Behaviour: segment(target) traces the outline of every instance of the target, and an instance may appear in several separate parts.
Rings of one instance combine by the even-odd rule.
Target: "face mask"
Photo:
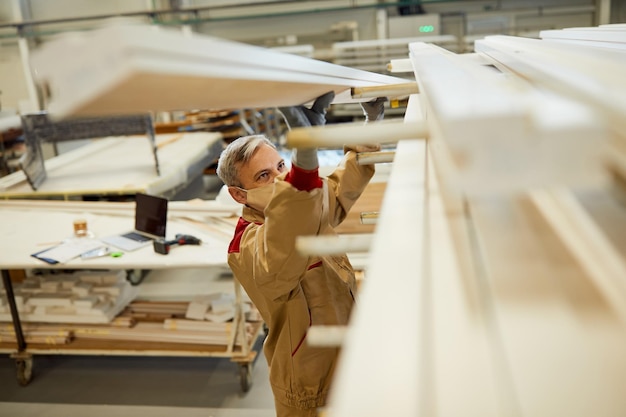
[[[247,205],[252,208],[253,208],[262,212],[267,206],[272,198],[274,189],[273,184],[269,184],[267,185],[247,190],[237,187],[242,191],[247,193]]]

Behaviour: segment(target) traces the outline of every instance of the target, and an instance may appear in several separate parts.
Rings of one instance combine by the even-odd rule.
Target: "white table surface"
[[[182,186],[192,180],[191,175],[210,159],[217,159],[221,150],[221,134],[209,132],[156,135],[157,151],[161,175],[157,175],[154,157],[149,140],[143,135],[96,139],[84,146],[45,161],[47,177],[37,191],[33,191],[22,172],[16,172],[0,179],[0,198],[47,198],[55,196],[125,194],[132,194],[139,192],[162,195],[168,191]]]
[[[56,269],[156,269],[210,267],[216,266],[227,267],[227,247],[234,230],[234,219],[222,213],[215,214],[204,208],[207,204],[201,204],[195,209],[169,212],[166,239],[173,239],[176,234],[190,234],[201,239],[202,244],[198,246],[193,245],[173,246],[168,256],[156,253],[151,245],[132,252],[126,252],[120,257],[107,256],[85,260],[78,258],[63,264],[48,264],[31,256],[31,254],[41,251],[73,236],[73,220],[80,218],[87,219],[89,230],[95,234],[96,238],[132,230],[134,225],[134,210],[130,209],[134,205],[127,203],[103,202],[79,202],[78,207],[72,202],[54,202],[55,208],[50,208],[50,202],[28,201],[18,204],[13,201],[0,202],[0,218],[2,233],[0,241],[0,269],[31,269],[35,268]],[[58,208],[66,204],[73,209],[66,211]],[[109,214],[105,214],[101,207],[112,207]],[[99,209],[89,210],[90,205]]]

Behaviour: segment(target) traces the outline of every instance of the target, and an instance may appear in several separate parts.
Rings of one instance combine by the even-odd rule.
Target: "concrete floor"
[[[269,385],[267,365],[261,354],[253,366],[252,385],[247,394],[240,391],[239,366],[223,358],[118,357],[70,356],[35,356],[34,379],[25,387],[20,387],[15,378],[15,368],[13,360],[4,355],[0,359],[0,379],[2,386],[0,393],[0,416],[24,417],[49,416],[79,417],[144,415],[209,416],[274,416],[273,401]]]

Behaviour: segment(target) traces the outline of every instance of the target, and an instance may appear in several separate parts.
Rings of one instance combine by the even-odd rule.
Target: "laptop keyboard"
[[[123,236],[132,240],[138,241],[139,242],[143,242],[151,240],[149,237],[146,237],[138,233],[134,232],[130,232],[123,235]]]

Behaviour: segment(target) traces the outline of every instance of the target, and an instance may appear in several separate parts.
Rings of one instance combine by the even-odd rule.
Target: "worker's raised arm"
[[[334,197],[330,202],[329,222],[331,227],[335,227],[344,221],[349,211],[360,196],[374,174],[375,168],[374,164],[368,165],[361,165],[357,163],[356,157],[358,153],[365,152],[374,152],[380,150],[380,144],[364,144],[360,145],[344,146],[344,157],[339,165],[328,178],[328,182],[329,190]],[[385,97],[379,97],[370,101],[360,103],[365,117],[365,124],[373,123],[384,119],[384,104],[388,99]]]
[[[318,173],[319,164],[318,159],[317,148],[314,147],[310,148],[303,148],[293,149],[292,154],[292,166],[291,170],[287,176],[286,181],[290,183],[299,190],[309,191],[322,186]],[[326,112],[331,103],[334,98],[334,92],[331,91],[317,98],[314,102],[310,109],[304,106],[283,107],[279,109],[283,115],[290,129],[300,127],[320,126],[326,124]]]

